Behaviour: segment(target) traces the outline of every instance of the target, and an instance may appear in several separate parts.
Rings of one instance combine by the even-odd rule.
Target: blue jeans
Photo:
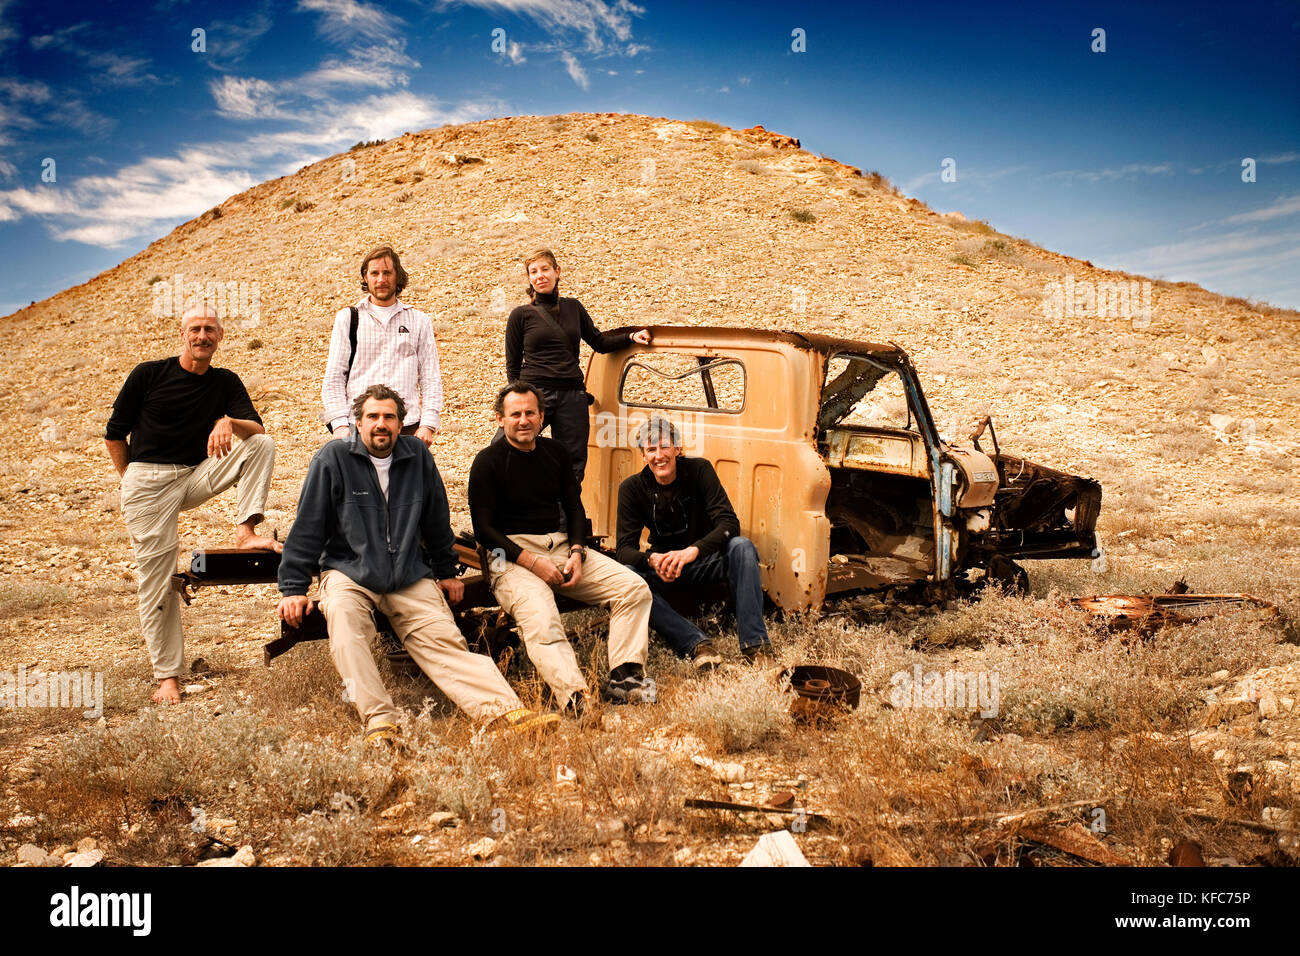
[[[653,595],[650,624],[680,656],[689,656],[696,646],[707,638],[699,628],[672,608],[664,596],[678,586],[712,586],[725,580],[729,586],[731,601],[735,614],[740,648],[744,649],[770,643],[763,616],[763,596],[756,547],[747,537],[737,536],[728,541],[721,551],[686,564],[676,582],[665,582],[653,571],[648,568],[640,572],[647,582]]]

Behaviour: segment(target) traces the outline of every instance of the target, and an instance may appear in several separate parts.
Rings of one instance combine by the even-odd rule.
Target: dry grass
[[[67,605],[74,600],[75,594],[70,587],[50,581],[39,580],[10,579],[0,583],[0,616],[7,616]]]

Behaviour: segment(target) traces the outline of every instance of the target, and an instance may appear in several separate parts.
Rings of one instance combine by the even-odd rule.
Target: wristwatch
[[[587,548],[583,545],[575,544],[570,546],[569,551],[570,555],[577,553],[582,561],[585,563],[586,553],[587,555]]]

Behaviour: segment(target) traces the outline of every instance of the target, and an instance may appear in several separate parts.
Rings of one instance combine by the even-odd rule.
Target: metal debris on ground
[[[1250,608],[1263,609],[1276,616],[1280,613],[1276,605],[1248,594],[1240,593],[1228,594],[1183,592],[1157,595],[1127,595],[1117,594],[1072,598],[1071,604],[1085,612],[1091,620],[1116,630],[1134,629],[1141,633],[1148,633],[1166,624],[1187,624],[1223,610]]]
[[[783,671],[780,676],[781,682],[787,682],[798,698],[792,705],[790,711],[792,717],[801,724],[823,725],[848,709],[855,709],[860,704],[861,682],[849,672],[836,668],[818,665],[797,665]]]

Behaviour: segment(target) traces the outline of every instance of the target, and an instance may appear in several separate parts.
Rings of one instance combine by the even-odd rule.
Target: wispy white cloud
[[[460,123],[509,111],[498,101],[469,102],[451,106],[401,89],[356,100],[324,100],[293,114],[288,128],[256,133],[242,140],[230,138],[184,144],[168,155],[147,157],[106,176],[81,176],[67,185],[0,190],[0,222],[32,217],[43,219],[53,238],[112,248],[133,238],[157,236],[180,220],[190,218],[261,181],[329,156],[360,140],[387,139],[405,132],[450,123]],[[247,96],[252,120],[265,121],[269,114],[257,111],[257,92]],[[237,102],[230,86],[223,86],[232,107]]]
[[[224,69],[240,62],[247,56],[255,42],[272,28],[273,22],[266,7],[260,10],[246,14],[239,20],[212,21],[205,28],[206,54],[215,68]]]
[[[320,14],[321,18],[317,26],[318,32],[329,40],[340,43],[353,42],[360,40],[380,41],[399,36],[405,21],[382,8],[362,3],[357,0],[299,0],[298,10]]]
[[[391,38],[382,42],[354,45],[344,57],[331,57],[315,69],[284,86],[285,92],[300,92],[308,96],[319,96],[332,87],[344,87],[389,89],[408,86],[410,77],[407,71],[420,69],[420,63],[406,53],[406,40],[402,38]]]
[[[1092,183],[1125,179],[1135,179],[1140,176],[1168,175],[1175,171],[1171,162],[1155,164],[1130,163],[1121,166],[1104,168],[1100,170],[1063,170],[1047,174],[1045,178],[1051,179],[1076,180]]]
[[[581,52],[593,54],[616,53],[633,56],[650,48],[642,44],[632,44],[632,18],[645,12],[643,8],[627,0],[608,2],[601,0],[457,0],[463,4],[496,13],[514,14],[531,18],[547,33],[568,45],[571,38],[579,38]]]
[[[589,79],[584,69],[573,54],[567,51],[561,52],[561,58],[568,74],[575,83],[585,90],[590,90],[590,85]]]
[[[274,86],[268,82],[257,78],[241,78],[225,76],[210,82],[209,86],[220,114],[228,118],[239,119],[250,119],[282,117],[286,115],[277,104]]]
[[[1159,275],[1176,281],[1189,280],[1208,284],[1238,276],[1255,275],[1288,263],[1295,263],[1300,256],[1296,251],[1300,241],[1300,231],[1263,234],[1242,230],[1236,230],[1175,243],[1159,244],[1106,257],[1115,267],[1148,275]]]
[[[14,131],[27,132],[38,129],[67,128],[89,135],[102,135],[112,128],[112,121],[92,111],[74,94],[65,90],[57,90],[40,81],[29,81],[0,77],[0,146],[14,143]]]
[[[1284,164],[1300,161],[1300,152],[1287,152],[1289,153],[1274,154],[1258,157],[1258,162],[1265,165]]]
[[[89,22],[80,22],[49,34],[36,35],[29,39],[29,46],[34,50],[44,52],[58,50],[82,60],[91,72],[91,79],[95,82],[114,87],[126,87],[157,84],[163,82],[159,77],[148,71],[150,60],[140,56],[133,56],[106,49],[81,40],[93,27]]]
[[[1226,217],[1222,222],[1227,223],[1237,223],[1262,222],[1282,217],[1300,214],[1300,193],[1295,195],[1280,197],[1270,205],[1259,209]]]

